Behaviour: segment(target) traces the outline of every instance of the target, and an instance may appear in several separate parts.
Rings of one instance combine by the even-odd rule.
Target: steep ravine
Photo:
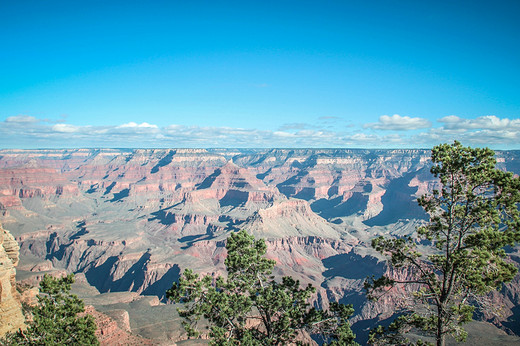
[[[267,241],[269,257],[277,260],[276,275],[291,275],[318,288],[315,304],[326,307],[331,299],[354,304],[357,313],[353,320],[363,329],[363,322],[386,317],[396,308],[397,298],[391,296],[378,303],[367,303],[362,289],[365,276],[383,274],[387,269],[370,247],[370,239],[378,235],[392,234],[401,236],[410,233],[425,215],[416,205],[416,198],[438,185],[428,172],[430,152],[426,150],[360,150],[332,149],[258,150],[151,149],[137,150],[0,151],[0,221],[10,230],[20,245],[20,269],[24,278],[39,277],[45,272],[60,270],[84,274],[86,282],[99,291],[99,301],[116,293],[132,292],[136,295],[154,295],[160,299],[184,269],[190,267],[200,273],[216,275],[224,270],[225,240],[232,231],[244,229]],[[482,316],[500,326],[516,332],[520,303],[518,278],[492,297],[495,302],[504,306],[502,317]],[[498,152],[500,166],[517,169],[507,158],[520,156],[517,152]],[[518,259],[517,250],[512,250],[513,261]]]

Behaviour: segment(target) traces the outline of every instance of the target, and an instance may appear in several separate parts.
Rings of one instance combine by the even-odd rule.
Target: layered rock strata
[[[365,276],[383,274],[387,269],[370,246],[371,238],[381,235],[405,236],[411,234],[426,216],[416,202],[417,197],[437,187],[438,183],[429,172],[429,150],[274,149],[270,150],[185,149],[105,150],[0,150],[0,219],[19,242],[22,261],[19,272],[25,281],[37,278],[50,271],[66,271],[84,274],[87,281],[103,295],[124,291],[139,295],[154,295],[160,299],[184,269],[189,267],[201,274],[221,275],[224,269],[225,241],[231,232],[243,229],[267,241],[269,257],[277,261],[276,276],[290,275],[317,287],[316,304],[325,307],[331,299],[355,304],[357,321],[374,319],[392,312],[397,302],[391,297],[383,304],[375,305],[367,302],[362,289]],[[504,328],[511,328],[520,304],[515,284],[510,284],[495,299],[504,303],[505,312],[500,320]],[[520,152],[497,152],[498,166],[519,173]]]
[[[87,306],[84,312],[94,317],[97,328],[96,332],[96,336],[99,341],[101,346],[105,346],[150,345],[158,344],[151,340],[140,337],[131,333],[129,322],[128,312],[123,310],[111,312],[116,315],[117,321],[113,318],[104,313],[95,310],[94,306]]]
[[[24,318],[19,295],[16,289],[16,271],[15,267],[18,263],[19,249],[18,244],[9,232],[0,226],[0,337],[4,335],[8,332],[12,332],[24,327]]]

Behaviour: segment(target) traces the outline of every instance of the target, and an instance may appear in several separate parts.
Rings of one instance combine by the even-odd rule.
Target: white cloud
[[[458,130],[441,128],[432,129],[432,130],[428,132],[419,134],[412,139],[414,143],[431,143],[435,144],[457,140],[466,145],[475,146],[487,146],[499,148],[512,147],[518,149],[520,142],[520,132],[515,130],[477,130]]]
[[[91,132],[96,135],[103,135],[108,133],[109,131],[109,129],[107,128],[103,128],[97,127],[99,128],[92,129]]]
[[[295,136],[295,134],[282,131],[276,131],[272,133],[274,134],[272,135],[279,137],[283,137],[290,138],[290,137],[294,138]]]
[[[392,134],[390,135],[385,136],[381,139],[385,142],[398,143],[405,143],[403,142],[403,138],[401,135],[397,134]]]
[[[365,124],[363,128],[368,128],[378,130],[405,131],[410,130],[422,129],[431,127],[431,122],[426,119],[417,117],[412,118],[408,116],[401,116],[397,114],[392,116],[384,115],[379,117],[379,123],[373,123]]]
[[[52,126],[52,130],[56,132],[67,133],[71,133],[78,132],[81,128],[77,126],[66,124],[65,124],[59,123],[61,124],[56,124]]]
[[[17,115],[19,116],[14,116],[8,117],[5,121],[5,122],[10,123],[35,123],[40,121],[36,118],[32,116],[22,115]]]
[[[168,130],[174,131],[174,130],[183,128],[183,126],[181,125],[171,124],[173,125],[166,126],[165,129]]]
[[[379,139],[379,137],[375,135],[370,135],[363,133],[356,133],[349,138],[354,141],[367,142],[375,141]]]
[[[413,119],[422,119],[397,116],[381,118],[377,126],[385,124],[386,129],[393,128],[394,132],[383,135],[365,129],[371,126],[359,126],[352,128],[341,126],[323,128],[307,126],[290,126],[286,129],[267,130],[227,127],[191,126],[174,124],[162,127],[145,122],[141,123],[131,122],[113,126],[78,126],[73,124],[48,122],[28,116],[10,117],[0,123],[0,148],[18,148],[59,147],[63,148],[84,147],[200,147],[207,148],[218,147],[310,147],[393,148],[429,148],[439,143],[450,142],[456,139],[469,146],[488,146],[498,149],[512,148],[520,150],[520,120],[488,116],[471,119],[465,119],[452,115],[439,120],[441,126],[411,133],[406,131],[422,122]],[[398,128],[406,128],[403,130],[394,130]]]
[[[449,115],[438,120],[443,126],[431,129],[427,132],[419,134],[412,139],[414,143],[436,144],[456,140],[460,141],[466,145],[475,146],[485,146],[502,149],[505,148],[513,148],[518,149],[520,146],[520,119],[500,118],[494,115],[482,116],[472,119],[463,118],[453,115]]]
[[[151,124],[144,122],[139,124],[134,122],[130,122],[113,127],[109,127],[107,133],[111,135],[118,135],[118,134],[130,136],[136,135],[145,134],[151,135],[159,133],[160,131],[157,125]]]
[[[454,115],[449,115],[438,120],[444,124],[444,129],[450,130],[469,130],[474,129],[497,130],[520,130],[520,119],[515,119],[511,120],[507,118],[501,119],[493,115],[482,116],[474,119],[464,119]]]
[[[156,129],[159,127],[156,125],[150,124],[146,122],[144,122],[140,124],[138,124],[134,122],[131,122],[117,126],[117,128],[151,128]]]

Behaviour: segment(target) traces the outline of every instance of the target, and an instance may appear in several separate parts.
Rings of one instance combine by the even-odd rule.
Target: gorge
[[[363,282],[368,275],[380,275],[389,270],[382,259],[370,246],[370,240],[378,235],[409,236],[427,216],[416,202],[417,197],[439,185],[429,172],[430,150],[292,149],[64,149],[60,150],[0,150],[0,222],[14,237],[21,248],[17,280],[34,284],[44,273],[75,272],[77,277],[76,291],[84,300],[109,316],[128,316],[131,331],[149,339],[178,341],[183,336],[174,306],[165,303],[164,293],[188,266],[201,274],[216,274],[222,272],[225,255],[225,240],[231,232],[244,229],[255,236],[266,240],[269,258],[276,260],[276,276],[290,275],[317,288],[316,305],[327,307],[330,300],[354,305],[355,315],[352,321],[358,334],[366,334],[366,328],[376,321],[390,317],[398,304],[400,296],[390,295],[378,302],[368,302],[363,292]],[[511,334],[519,334],[520,279],[518,275],[514,280],[489,297],[502,310],[499,316],[482,310],[477,317]],[[520,174],[520,151],[497,151],[497,161],[501,169]],[[520,267],[519,248],[509,248],[508,252],[513,262]],[[494,333],[505,338],[496,327]],[[406,272],[393,272],[396,277]]]

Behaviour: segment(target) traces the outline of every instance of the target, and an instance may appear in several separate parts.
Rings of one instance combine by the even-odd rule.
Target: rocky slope
[[[132,345],[152,345],[157,344],[150,340],[132,334],[130,329],[128,312],[124,310],[120,310],[112,311],[111,313],[113,317],[95,310],[94,306],[86,306],[85,311],[88,314],[94,317],[97,327],[96,334],[101,346]]]
[[[277,275],[292,275],[319,288],[316,304],[326,306],[331,299],[354,304],[358,323],[392,312],[396,302],[389,301],[379,305],[367,303],[361,289],[366,275],[381,274],[387,269],[370,247],[370,239],[381,234],[409,235],[426,215],[416,204],[416,198],[437,185],[429,173],[429,150],[402,150],[278,149],[268,150],[186,149],[94,150],[38,150],[0,150],[0,219],[11,231],[20,245],[19,275],[27,281],[51,270],[63,270],[84,274],[86,279],[101,295],[117,292],[132,292],[139,295],[154,295],[161,299],[183,269],[189,267],[201,273],[221,273],[225,256],[225,240],[230,232],[243,229],[268,240],[269,256],[277,261]],[[495,299],[503,304],[505,314],[494,323],[511,329],[520,304],[516,286],[511,283]],[[499,166],[520,173],[520,152],[498,152]]]
[[[22,308],[19,295],[16,289],[16,271],[15,267],[18,263],[19,249],[18,244],[9,232],[0,226],[0,310],[1,314],[0,323],[0,338],[8,332],[12,332],[24,327],[24,317],[22,312]]]

